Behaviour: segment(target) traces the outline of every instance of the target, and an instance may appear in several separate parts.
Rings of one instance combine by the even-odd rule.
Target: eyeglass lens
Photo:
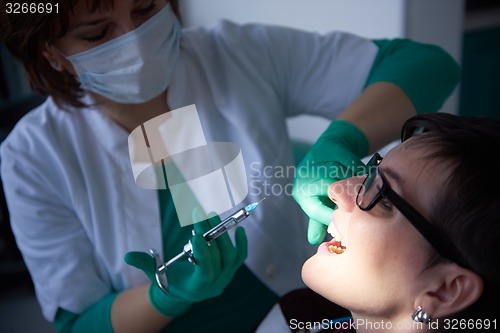
[[[378,165],[382,159],[380,155],[377,152],[370,160],[367,164],[368,169],[368,173],[358,193],[356,200],[357,205],[363,210],[367,210],[371,209],[371,205],[378,199],[379,193],[383,186],[383,180],[377,171],[378,169]]]
[[[372,167],[366,177],[358,194],[357,199],[357,204],[360,208],[364,210],[369,208],[378,198],[380,190],[383,186],[383,181],[378,172],[376,167]]]

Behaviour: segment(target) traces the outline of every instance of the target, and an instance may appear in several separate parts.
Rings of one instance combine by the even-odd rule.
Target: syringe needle
[[[259,204],[263,202],[266,198],[265,197],[260,200],[261,201],[255,202],[250,204],[245,207],[246,212],[249,214],[254,210],[256,209]]]

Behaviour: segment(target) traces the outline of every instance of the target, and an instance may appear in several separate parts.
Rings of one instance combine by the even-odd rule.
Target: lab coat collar
[[[118,151],[126,150],[128,153],[128,133],[105,114],[98,106],[90,95],[86,94],[83,100],[84,104],[89,105],[86,109],[78,110],[84,114],[89,126],[88,126],[92,131],[94,136],[98,138],[99,141],[105,149],[107,151],[114,154]]]

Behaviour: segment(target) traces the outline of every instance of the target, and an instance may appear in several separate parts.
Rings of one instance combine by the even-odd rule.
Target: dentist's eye
[[[152,1],[147,7],[140,9],[135,10],[134,13],[138,15],[145,16],[146,16],[153,12],[153,11],[156,7],[156,5],[155,1]]]
[[[87,36],[82,37],[85,41],[93,43],[101,41],[106,35],[107,34],[108,28],[106,27],[97,34],[93,35]]]

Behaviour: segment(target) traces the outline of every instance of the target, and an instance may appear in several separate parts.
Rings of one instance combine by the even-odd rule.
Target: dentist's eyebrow
[[[72,30],[83,26],[90,26],[97,25],[105,21],[105,19],[103,18],[99,18],[101,19],[97,19],[88,21],[82,21],[76,24],[75,26],[71,27]]]
[[[103,18],[99,18],[97,19],[86,21],[81,21],[74,26],[70,28],[73,29],[84,26],[90,26],[97,25],[105,21],[107,19]],[[143,1],[145,0],[134,0],[134,5]],[[150,1],[153,2],[154,2],[154,0]]]

